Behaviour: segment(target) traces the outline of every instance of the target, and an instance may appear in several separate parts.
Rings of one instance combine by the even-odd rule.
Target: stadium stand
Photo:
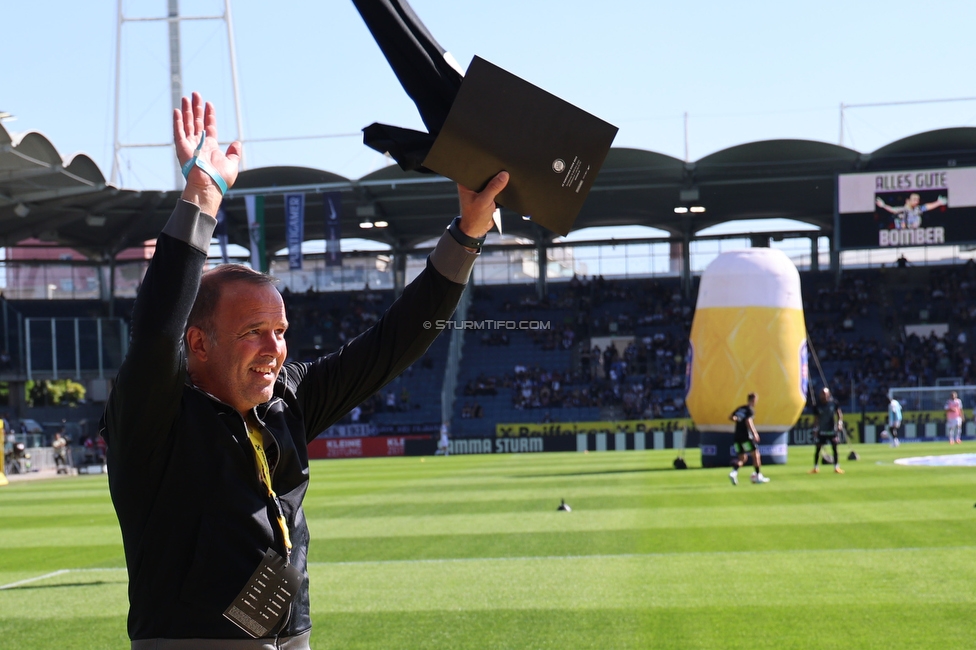
[[[952,128],[916,134],[868,154],[820,142],[773,140],[738,145],[692,162],[637,149],[612,149],[575,227],[645,225],[665,231],[672,276],[635,279],[550,280],[541,300],[534,285],[478,285],[470,318],[537,320],[550,324],[548,330],[465,330],[463,359],[452,411],[453,435],[491,433],[496,421],[560,421],[684,415],[684,362],[695,301],[695,280],[688,255],[694,235],[714,225],[771,214],[815,226],[817,232],[784,232],[781,237],[809,238],[814,248],[810,268],[819,268],[818,242],[826,237],[836,244],[840,233],[834,232],[838,174],[976,166],[976,128]],[[903,260],[883,268],[855,268],[830,247],[830,271],[802,272],[803,299],[811,342],[835,395],[845,404],[870,410],[883,408],[887,386],[924,385],[951,378],[967,384],[976,381],[971,361],[976,320],[976,263],[915,266]],[[89,158],[82,155],[67,163],[39,133],[13,138],[0,125],[0,166],[17,171],[0,177],[0,245],[11,248],[37,236],[78,253],[101,271],[87,278],[124,277],[128,285],[82,287],[89,295],[134,293],[144,256],[126,273],[109,273],[130,247],[145,253],[145,242],[157,234],[177,201],[177,192],[137,192],[110,186]],[[224,202],[229,242],[246,247],[251,242],[243,196],[269,187],[265,210],[268,251],[285,246],[284,191],[295,187],[308,194],[308,210],[325,209],[321,191],[335,191],[342,197],[342,239],[369,237],[386,244],[398,264],[438,232],[456,211],[457,197],[453,184],[441,178],[412,175],[391,165],[354,182],[326,171],[292,167],[254,169],[243,172]],[[114,374],[125,348],[125,326],[132,298],[108,303],[95,300],[2,300],[4,349],[0,350],[0,379],[23,387],[25,381],[82,365],[84,372]],[[374,321],[393,300],[394,291],[285,294],[291,320],[289,342],[292,358],[305,359],[336,348]],[[450,340],[446,331],[422,360],[359,409],[359,421],[429,424],[438,423]],[[508,236],[545,248],[551,241],[536,224],[502,210]],[[57,283],[16,287],[8,283],[17,264],[46,264],[43,259],[8,260],[7,296],[45,296],[44,288],[74,294]],[[372,214],[379,210],[393,227],[363,231],[359,210]],[[89,329],[99,318],[119,321],[101,341],[101,357]],[[756,245],[768,245],[774,234],[742,232]],[[707,196],[708,211],[677,210]],[[972,256],[963,247],[951,252],[953,262]],[[27,328],[28,319],[66,319],[49,323]]]
[[[537,299],[534,285],[477,286],[468,320],[536,323],[535,329],[464,329],[464,350],[451,417],[452,436],[493,435],[496,423],[589,421],[684,417],[684,364],[696,295],[684,297],[678,277],[615,280],[574,278],[569,282],[550,283],[546,299]],[[962,265],[847,269],[838,285],[832,272],[801,273],[804,310],[811,343],[831,388],[846,409],[884,411],[888,386],[934,385],[940,378],[957,378],[961,384],[976,383],[972,360],[976,323],[976,263]],[[292,325],[288,333],[291,358],[308,359],[334,350],[376,321],[394,299],[393,291],[283,293]],[[441,416],[441,399],[450,335],[446,330],[423,358],[343,421],[349,423],[437,425]],[[10,332],[26,319],[107,319],[106,303],[95,300],[3,300]],[[0,374],[16,373],[22,358],[17,336],[8,336],[10,348],[0,355]],[[41,366],[49,362],[47,339],[34,335],[34,362]],[[73,329],[58,327],[55,332],[58,350],[72,350]],[[124,321],[129,317],[132,299],[116,301],[112,311]],[[81,355],[87,360],[96,346],[83,331]],[[926,326],[944,326],[944,336],[925,336]],[[70,368],[75,361],[58,353],[60,366]],[[812,381],[819,385],[819,374],[811,364]],[[625,341],[621,346],[607,345],[611,337]]]

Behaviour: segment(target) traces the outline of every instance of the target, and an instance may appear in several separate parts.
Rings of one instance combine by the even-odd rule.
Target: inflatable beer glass
[[[806,334],[801,298],[799,273],[793,263],[782,251],[764,247],[721,253],[706,269],[701,278],[697,304],[691,331],[687,373],[687,408],[701,436],[702,463],[704,467],[725,466],[731,462],[733,422],[729,420],[730,412],[747,401],[748,393],[758,393],[758,401],[754,421],[761,438],[761,451],[764,463],[786,463],[788,431],[796,422],[805,404],[808,376]]]

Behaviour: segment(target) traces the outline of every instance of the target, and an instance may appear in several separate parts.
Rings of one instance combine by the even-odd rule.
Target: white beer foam
[[[721,253],[708,265],[701,278],[696,309],[726,307],[765,307],[802,309],[799,271],[784,252],[770,248],[751,248]]]

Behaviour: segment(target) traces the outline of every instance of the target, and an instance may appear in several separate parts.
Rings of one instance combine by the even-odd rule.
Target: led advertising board
[[[976,242],[976,167],[920,170],[905,170],[839,175],[837,193],[837,221],[840,249],[895,248],[957,244]]]

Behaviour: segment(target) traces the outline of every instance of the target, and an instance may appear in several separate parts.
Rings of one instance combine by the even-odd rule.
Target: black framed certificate
[[[509,186],[496,198],[498,203],[561,235],[568,234],[605,159],[618,128],[535,86],[479,57],[474,57],[447,118],[423,164],[429,169],[472,189],[480,190],[501,170],[510,172]]]

